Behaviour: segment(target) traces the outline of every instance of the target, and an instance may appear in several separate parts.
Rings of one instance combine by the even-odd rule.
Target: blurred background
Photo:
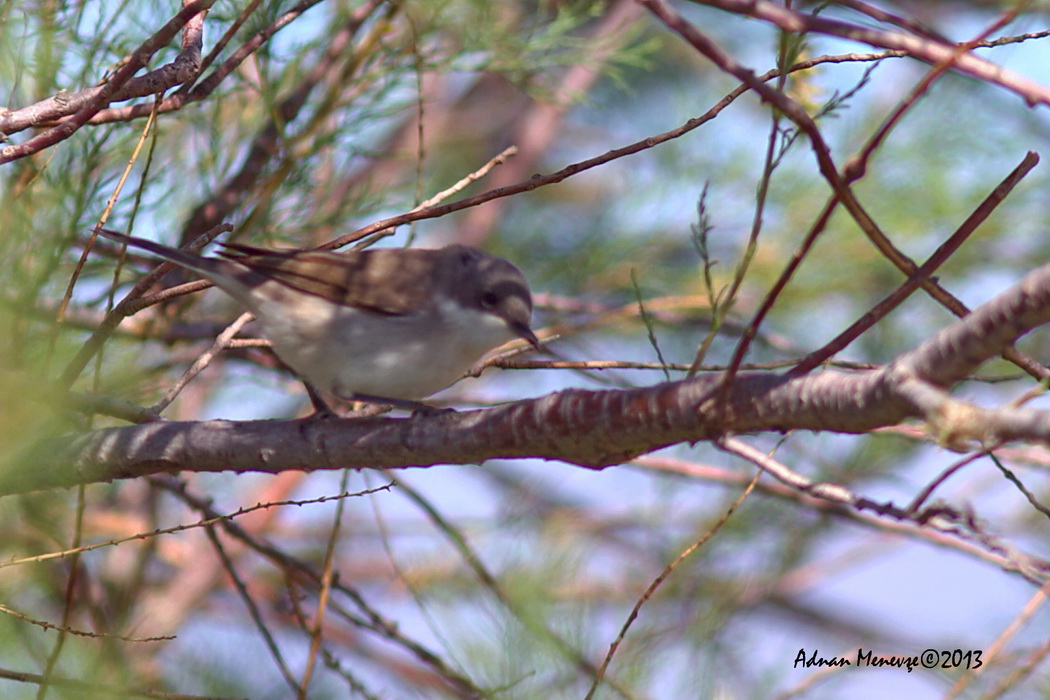
[[[0,447],[7,469],[32,469],[18,453],[39,437],[144,420],[151,409],[167,420],[292,418],[310,412],[302,386],[256,341],[251,323],[190,382],[179,379],[241,310],[214,289],[143,307],[110,331],[111,309],[154,264],[100,240],[81,258],[110,199],[107,227],[178,246],[229,223],[228,239],[266,247],[314,247],[445,193],[442,204],[528,181],[512,195],[363,238],[378,246],[468,244],[511,259],[529,277],[550,353],[510,358],[434,398],[461,411],[572,388],[647,386],[727,365],[747,326],[832,197],[808,138],[786,117],[696,51],[642,4],[628,1],[248,2],[216,3],[204,22],[205,69],[194,83],[153,98],[114,103],[65,141],[1,166]],[[541,459],[399,470],[250,475],[189,473],[0,499],[0,692],[6,697],[253,697],[734,698],[1045,697],[1050,693],[1045,575],[1030,568],[1049,557],[1047,450],[1016,445],[974,460],[939,484],[929,500],[966,516],[950,529],[837,506],[792,491],[767,476],[724,519],[758,468],[707,443],[675,446],[599,472]],[[797,65],[768,83],[811,114],[838,168],[860,153],[869,160],[853,191],[890,241],[921,264],[1031,151],[1048,156],[1049,111],[992,82],[950,71],[931,77],[929,64],[824,33],[791,34],[713,3],[680,3],[673,10],[754,74]],[[23,2],[0,2],[0,99],[11,111],[95,85],[179,9],[162,2]],[[906,279],[840,207],[764,318],[744,365],[780,372],[834,338]],[[974,53],[1046,87],[1050,82],[1047,6],[1039,2],[872,2],[774,3],[786,10],[923,41],[983,41]],[[965,455],[946,451],[917,425],[856,435],[798,433],[738,437],[810,479],[845,485],[859,496],[904,508]],[[1034,168],[937,272],[941,283],[972,309],[1048,260],[1046,162]],[[834,356],[840,371],[883,365],[953,322],[952,313],[919,292]],[[983,669],[803,668],[796,657],[917,656],[927,649],[983,652]],[[1041,386],[1016,366],[996,360],[954,394],[985,405],[1005,404]],[[1048,357],[1047,333],[1036,330],[1018,345],[1039,361]],[[147,296],[193,279],[175,271],[148,288]],[[643,602],[606,668],[602,663],[636,605]],[[175,59],[177,42],[153,56],[151,69]],[[85,683],[42,685],[28,673]],[[40,620],[90,636],[43,629]],[[74,556],[69,549],[118,541]]]

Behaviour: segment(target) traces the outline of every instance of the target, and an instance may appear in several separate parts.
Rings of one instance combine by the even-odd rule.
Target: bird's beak
[[[526,340],[537,350],[541,349],[540,342],[538,338],[529,326],[523,323],[516,323],[512,325],[512,330],[520,337]]]

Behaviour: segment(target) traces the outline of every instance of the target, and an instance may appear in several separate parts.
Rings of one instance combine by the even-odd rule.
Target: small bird
[[[416,402],[456,382],[484,353],[514,338],[521,338],[538,348],[540,343],[530,326],[532,297],[525,276],[511,262],[467,246],[453,245],[438,249],[379,249],[339,253],[310,250],[275,251],[239,244],[226,243],[218,258],[206,257],[110,230],[100,230],[105,237],[149,252],[209,279],[253,313],[278,357],[304,380],[318,413],[331,411],[311,387],[341,399],[384,403],[416,411],[426,406]]]

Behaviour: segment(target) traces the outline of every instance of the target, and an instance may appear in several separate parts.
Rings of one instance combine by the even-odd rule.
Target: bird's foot
[[[421,402],[405,399],[397,399],[370,395],[366,394],[355,393],[350,396],[352,400],[375,404],[386,405],[410,412],[414,416],[431,416],[446,413],[452,413],[456,411],[448,407],[435,407]]]

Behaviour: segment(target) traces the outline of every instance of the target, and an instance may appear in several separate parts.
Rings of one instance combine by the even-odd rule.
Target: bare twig
[[[183,9],[138,48],[104,85],[74,94],[62,93],[44,102],[17,112],[0,111],[0,133],[11,133],[61,115],[72,114],[69,119],[16,145],[0,147],[0,164],[28,156],[68,138],[111,101],[136,96],[124,92],[132,90],[143,95],[155,93],[195,76],[200,57],[200,46],[203,28],[203,16],[215,0],[194,0],[184,4]],[[132,83],[132,76],[143,67],[154,53],[164,47],[185,25],[183,50],[172,64],[141,77]]]
[[[254,318],[252,314],[245,312],[226,328],[215,340],[212,346],[198,357],[192,366],[188,368],[175,384],[170,387],[165,396],[150,408],[151,413],[160,414],[174,400],[185,386],[211,363],[212,359],[228,346],[230,342],[246,323]]]
[[[72,385],[91,359],[112,333],[121,320],[131,313],[129,309],[132,303],[165,274],[176,266],[166,262],[160,264],[151,272],[138,281],[121,302],[108,313],[103,321],[74,358],[66,367],[59,382],[61,386],[68,387]],[[222,233],[232,230],[232,226],[223,224],[203,234],[186,246],[186,250],[195,252]]]
[[[799,374],[810,371],[846,347],[855,339],[902,303],[917,289],[968,239],[1039,161],[1038,155],[1029,151],[1021,162],[982,202],[973,212],[908,279],[834,339],[802,360],[792,373]]]
[[[929,37],[896,31],[890,31],[831,19],[821,15],[800,12],[766,0],[692,0],[697,3],[714,7],[745,16],[754,17],[773,24],[786,31],[803,33],[816,32],[865,43],[875,47],[905,51],[908,55],[931,64],[937,64],[947,60],[953,63],[953,70],[967,74],[987,83],[998,85],[1019,95],[1030,105],[1041,104],[1050,105],[1050,89],[1018,74],[968,52],[956,58],[952,58],[957,45],[941,42]]]
[[[703,534],[665,567],[638,599],[628,615],[617,636],[611,644],[586,696],[587,700],[593,698],[604,677],[606,671],[629,628],[637,618],[642,608],[652,597],[656,591],[681,563],[711,539],[724,525],[753,490],[761,475],[761,471],[757,471],[743,491],[718,520],[705,530]]]

